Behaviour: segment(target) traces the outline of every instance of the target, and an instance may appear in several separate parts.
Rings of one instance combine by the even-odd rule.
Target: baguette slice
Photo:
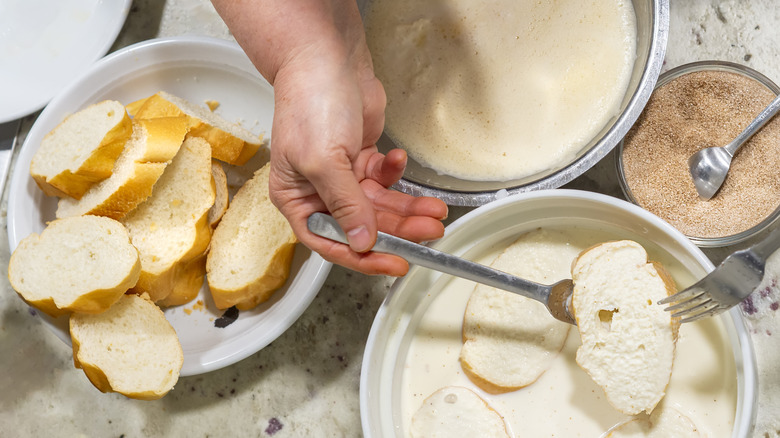
[[[414,414],[411,421],[410,433],[412,437],[436,438],[469,437],[509,437],[504,420],[501,415],[489,406],[479,395],[464,387],[451,386],[440,389],[424,400],[423,404]]]
[[[229,205],[229,188],[227,180],[227,176],[221,163],[217,160],[213,160],[212,165],[212,176],[214,181],[216,192],[215,200],[213,206],[210,208],[208,218],[209,223],[212,228],[216,228],[216,227],[226,211]]]
[[[188,303],[197,297],[200,291],[203,286],[206,272],[206,252],[182,265],[175,277],[170,294],[156,303],[162,307],[168,307],[182,305]]]
[[[205,268],[202,264],[189,266],[189,262],[204,254],[208,247],[212,230],[208,222],[208,213],[216,198],[211,167],[211,148],[204,139],[193,137],[185,140],[178,152],[154,186],[151,196],[126,215],[122,220],[130,235],[133,244],[140,252],[142,269],[139,280],[132,290],[137,293],[148,293],[152,301],[156,302],[166,298],[180,281],[179,277],[193,275],[190,271],[193,266],[201,266],[200,279],[202,284]],[[197,294],[197,290],[185,295],[193,297]]]
[[[10,283],[24,301],[51,316],[55,317],[69,312],[98,313],[104,311],[117,301],[138,280],[141,267],[138,252],[131,244],[128,234],[122,224],[109,218],[94,216],[80,216],[51,221],[40,235],[33,233],[22,240],[11,256],[8,271]]]
[[[611,430],[605,438],[699,438],[703,436],[693,421],[687,416],[676,409],[666,406],[656,408],[650,416],[644,415],[636,417]]]
[[[629,415],[635,415],[641,412],[651,413],[664,394],[671,377],[679,323],[656,302],[676,292],[673,280],[660,264],[648,262],[646,250],[636,242],[625,240],[599,244],[583,252],[573,263],[572,274],[574,285],[572,304],[583,344],[577,350],[576,361],[604,391],[610,404],[619,411]]]
[[[135,119],[144,119],[184,115],[188,117],[189,131],[188,136],[201,137],[211,144],[213,157],[222,161],[232,164],[241,165],[245,163],[255,154],[262,144],[262,138],[248,131],[237,124],[229,122],[206,107],[197,105],[187,100],[161,90],[156,94],[145,99],[135,114]]]
[[[235,306],[241,310],[248,310],[269,299],[275,290],[282,286],[288,277],[297,239],[286,219],[270,201],[268,184],[270,165],[266,165],[255,173],[252,179],[242,186],[233,198],[227,211],[214,232],[207,260],[207,280],[216,306],[221,309]]]
[[[135,118],[140,108],[141,108],[148,98],[149,97],[144,97],[125,105],[125,109],[129,116]]]
[[[513,391],[534,383],[552,364],[565,344],[571,325],[552,318],[544,305],[529,298],[483,285],[477,285],[468,301],[463,322],[463,343],[460,355],[460,363],[467,377],[484,391],[495,394]],[[539,230],[525,234],[507,248],[491,265],[496,269],[514,274],[530,280],[548,284],[568,277],[569,264],[547,263],[551,260],[567,259],[572,261],[577,254],[568,244],[568,240],[563,234],[546,230]]]
[[[121,103],[111,100],[106,100],[89,106],[69,116],[44,137],[30,164],[30,174],[37,184],[46,195],[51,196],[80,198],[94,184],[107,178],[111,175],[114,164],[132,133],[132,122]]]
[[[126,294],[106,312],[94,315],[72,314],[70,318],[70,333],[72,340],[74,365],[83,370],[90,381],[102,392],[116,392],[131,398],[146,400],[159,399],[170,391],[178,380],[183,361],[183,352],[177,334],[160,309],[145,296]]]
[[[165,168],[178,151],[183,141],[187,130],[185,117],[170,117],[148,120],[133,121],[133,134],[122,153],[116,161],[113,173],[109,178],[94,185],[78,200],[67,198],[60,199],[56,214],[57,218],[90,214],[110,217],[118,220],[150,196],[154,184],[162,174]]]

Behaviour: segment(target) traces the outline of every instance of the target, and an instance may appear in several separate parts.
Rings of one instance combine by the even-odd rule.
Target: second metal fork
[[[758,287],[763,278],[767,258],[780,247],[780,228],[776,228],[763,240],[746,249],[737,251],[730,255],[714,270],[693,285],[660,301],[659,304],[666,304],[675,303],[664,310],[673,312],[672,317],[681,317],[681,323],[690,322],[702,318],[719,314],[740,303]]]

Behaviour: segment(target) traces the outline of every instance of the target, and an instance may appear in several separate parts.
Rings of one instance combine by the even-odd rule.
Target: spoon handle
[[[733,157],[739,148],[767,123],[780,109],[780,94],[735,138],[735,139],[724,147],[729,153]]]
[[[540,284],[446,253],[394,236],[379,231],[376,243],[371,250],[395,255],[402,257],[410,263],[505,290],[539,301],[546,305],[550,290],[550,286]],[[331,216],[321,213],[314,213],[308,219],[308,229],[315,234],[342,243],[347,243],[346,236],[341,228]]]

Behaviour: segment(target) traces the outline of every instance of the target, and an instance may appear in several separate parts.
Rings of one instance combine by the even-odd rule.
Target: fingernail
[[[351,249],[357,252],[364,252],[368,251],[371,247],[372,242],[369,234],[365,226],[360,226],[360,227],[350,230],[347,234],[348,239]]]

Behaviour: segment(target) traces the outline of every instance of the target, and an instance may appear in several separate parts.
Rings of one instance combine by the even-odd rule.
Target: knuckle
[[[341,197],[333,198],[328,206],[328,208],[332,216],[338,220],[351,217],[359,213],[359,208],[358,204],[349,198]]]

